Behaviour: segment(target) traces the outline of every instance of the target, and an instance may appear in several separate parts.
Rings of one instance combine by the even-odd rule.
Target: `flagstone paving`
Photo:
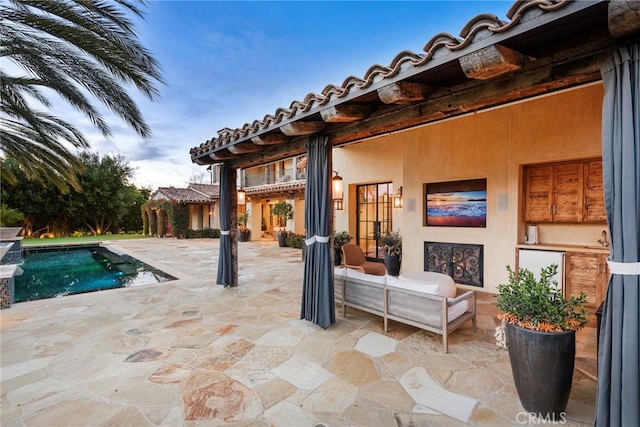
[[[293,426],[497,426],[528,425],[531,421],[517,399],[507,353],[495,346],[494,331],[498,322],[490,295],[478,297],[478,328],[474,333],[470,324],[450,335],[450,354],[442,354],[441,337],[394,321],[385,335],[381,318],[349,308],[344,318],[340,306],[336,310],[337,322],[326,330],[299,318],[303,270],[300,250],[279,247],[273,242],[239,243],[239,287],[226,289],[215,284],[218,246],[217,239],[186,240],[145,239],[118,242],[113,246],[180,279],[170,282],[17,304],[0,312],[1,325],[0,418],[3,427],[26,426]],[[596,349],[595,329],[591,327],[578,333],[576,368],[565,426],[585,426],[594,424]]]

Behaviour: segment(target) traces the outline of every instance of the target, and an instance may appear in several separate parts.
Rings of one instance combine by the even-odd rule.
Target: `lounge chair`
[[[347,243],[342,246],[342,253],[343,255],[342,260],[345,267],[360,271],[366,274],[370,274],[379,276],[383,276],[387,273],[384,264],[375,262],[367,261],[361,248],[357,245],[353,243]]]

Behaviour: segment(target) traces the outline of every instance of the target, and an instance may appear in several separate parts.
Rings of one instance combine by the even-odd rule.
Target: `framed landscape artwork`
[[[470,180],[430,183],[423,184],[424,188],[425,205],[424,226],[473,227],[486,227],[487,194],[486,185],[486,178]]]

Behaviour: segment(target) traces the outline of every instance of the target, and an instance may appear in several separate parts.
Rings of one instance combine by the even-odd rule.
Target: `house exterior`
[[[287,158],[274,162],[241,170],[238,177],[239,185],[246,193],[246,206],[239,206],[239,210],[245,209],[249,214],[249,222],[247,226],[251,231],[250,240],[275,239],[275,231],[281,227],[277,219],[272,213],[273,206],[278,202],[285,201],[293,206],[294,218],[286,225],[286,229],[298,234],[304,234],[304,203],[306,160],[306,155]]]
[[[201,230],[207,228],[215,229],[220,227],[219,213],[219,209],[216,205],[219,198],[219,186],[216,184],[201,184],[191,183],[187,188],[165,187],[158,188],[150,197],[150,201],[168,201],[189,206],[189,228],[192,230]]]
[[[482,265],[478,283],[457,283],[462,287],[494,294],[507,277],[506,265],[516,266],[530,226],[536,225],[540,247],[584,253],[606,253],[606,246],[596,243],[607,230],[606,218],[587,219],[587,214],[568,219],[548,218],[531,222],[527,208],[536,198],[529,191],[533,181],[525,181],[534,165],[559,171],[548,177],[549,214],[567,200],[557,186],[562,165],[571,164],[579,168],[580,189],[571,194],[582,213],[592,204],[602,204],[602,194],[590,199],[588,190],[601,184],[588,171],[602,156],[602,112],[603,88],[600,69],[601,57],[614,49],[640,41],[640,23],[637,2],[574,1],[516,1],[507,13],[508,21],[484,14],[471,19],[457,38],[446,33],[433,36],[421,53],[401,52],[387,66],[373,65],[362,78],[350,77],[340,86],[328,85],[320,94],[310,93],[307,97],[241,128],[220,130],[218,136],[190,150],[193,162],[204,165],[218,163],[241,171],[304,155],[309,137],[322,135],[333,148],[328,170],[339,172],[344,184],[343,210],[333,210],[332,230],[347,230],[371,258],[381,257],[375,233],[398,229],[403,237],[402,271],[425,271],[430,254],[426,249],[435,243],[476,249],[475,261]],[[443,194],[461,182],[483,182],[486,214],[482,225],[463,226],[429,223],[427,195],[431,184]],[[593,289],[593,304],[602,299],[602,289]],[[402,197],[402,207],[394,207],[393,199]],[[301,218],[295,217],[296,230]]]

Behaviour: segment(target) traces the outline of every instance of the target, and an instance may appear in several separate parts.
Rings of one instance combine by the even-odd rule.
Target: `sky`
[[[189,149],[217,136],[217,130],[227,127],[234,129],[273,113],[280,107],[288,108],[293,100],[302,100],[308,93],[320,93],[327,84],[341,85],[350,75],[362,77],[373,64],[389,65],[397,54],[406,49],[420,54],[427,42],[436,34],[445,32],[457,37],[466,23],[480,13],[490,13],[505,21],[512,1],[314,1],[282,1],[278,2],[151,0],[146,9],[146,20],[138,22],[137,32],[141,41],[160,63],[165,83],[159,86],[161,99],[154,103],[131,91],[153,133],[152,139],[142,140],[117,117],[105,114],[114,134],[108,140],[90,126],[87,121],[69,107],[60,107],[67,120],[78,124],[90,141],[92,151],[102,154],[121,154],[134,170],[133,183],[142,188],[183,187],[194,181],[209,182],[205,167],[191,163]]]

